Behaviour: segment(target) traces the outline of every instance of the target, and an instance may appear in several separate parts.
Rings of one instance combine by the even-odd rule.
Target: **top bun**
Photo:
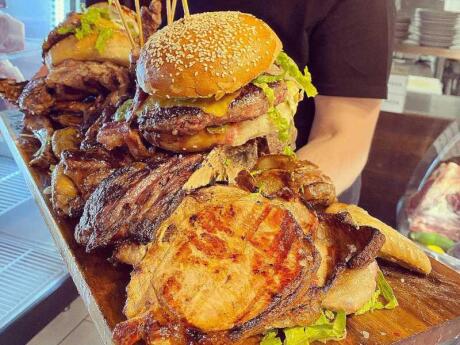
[[[136,70],[138,83],[145,92],[160,98],[208,98],[213,96],[219,98],[225,94],[234,92],[270,68],[282,48],[282,43],[276,34],[266,23],[252,15],[238,12],[229,11],[227,12],[212,12],[196,14],[181,19],[164,28],[151,36],[141,51]]]
[[[82,61],[97,61],[102,62],[109,61],[121,65],[129,67],[130,63],[131,44],[115,4],[110,5],[106,2],[92,5],[82,13],[74,13],[67,17],[65,21],[52,31],[50,33],[44,44],[44,59],[48,68],[58,65],[64,61],[70,59]],[[127,23],[133,37],[136,39],[139,33],[135,12],[122,5],[123,16]],[[103,49],[96,49],[100,29],[111,29],[111,34],[103,39]],[[76,28],[81,26],[84,20],[90,27],[90,32],[85,32],[84,37],[77,38],[75,34]],[[70,29],[70,35],[64,33],[60,34],[60,29]]]
[[[97,34],[91,34],[79,40],[73,35],[67,37],[55,44],[50,49],[45,55],[44,59],[48,69],[58,65],[64,61],[70,59],[81,61],[95,61],[102,62],[109,61],[119,65],[129,67],[130,63],[129,58],[131,51],[131,46],[126,32],[122,31],[114,31],[112,35],[107,41],[103,50],[99,52],[96,47]]]

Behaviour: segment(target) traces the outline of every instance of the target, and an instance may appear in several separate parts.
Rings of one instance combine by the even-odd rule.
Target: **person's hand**
[[[381,100],[374,99],[322,96],[315,97],[316,113],[309,141],[307,145],[298,150],[297,154],[299,158],[311,161],[319,166],[323,172],[332,178],[338,195],[350,187],[362,171],[367,161],[378,116],[380,112]]]

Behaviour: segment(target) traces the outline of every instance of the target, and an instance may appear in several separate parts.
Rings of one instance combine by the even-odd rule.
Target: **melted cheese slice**
[[[159,106],[164,108],[177,107],[193,107],[200,108],[204,112],[215,116],[220,117],[224,116],[227,112],[230,105],[238,96],[240,92],[236,92],[231,94],[228,94],[217,100],[215,98],[179,99],[163,99],[155,98],[151,96],[149,101],[153,103],[158,103]]]

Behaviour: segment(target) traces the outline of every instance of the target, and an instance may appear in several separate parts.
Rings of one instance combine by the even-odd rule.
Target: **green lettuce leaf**
[[[259,76],[253,81],[253,84],[259,83],[260,84],[264,84],[273,83],[284,79],[285,77],[285,75],[284,74],[276,75],[263,74]]]
[[[117,109],[114,115],[114,120],[118,122],[125,121],[126,117],[127,114],[131,107],[133,103],[133,99],[128,99]]]
[[[329,340],[340,340],[346,338],[346,316],[345,312],[334,313],[329,311],[323,311],[321,315],[312,325],[305,327],[298,327],[288,328],[283,330],[284,336],[284,342],[282,343],[280,338],[277,335],[277,331],[271,331],[265,336],[261,342],[261,345],[273,345],[277,344],[290,345],[307,345],[315,341],[325,342]]]
[[[378,289],[379,288],[383,296],[383,297],[387,303],[385,305],[385,309],[392,309],[396,308],[399,304],[393,291],[393,290],[389,284],[386,280],[382,272],[379,269],[378,273],[377,280]]]
[[[66,35],[66,34],[75,32],[75,28],[73,27],[67,26],[63,26],[57,29],[58,34],[62,35]]]
[[[384,277],[383,273],[379,269],[377,276],[377,288],[371,299],[358,310],[355,314],[357,315],[361,315],[367,312],[371,312],[375,310],[388,309],[393,309],[399,305],[395,295],[391,287]]]
[[[266,82],[260,82],[254,81],[253,84],[262,90],[267,98],[269,102],[270,107],[272,107],[274,106],[275,96],[274,90],[271,88],[269,86]]]
[[[278,336],[277,331],[273,330],[272,330],[265,335],[260,344],[261,345],[282,345],[282,341],[281,340]]]
[[[104,50],[108,41],[113,35],[113,30],[110,28],[104,28],[100,31],[95,44],[95,48],[97,49],[99,53],[102,53]]]
[[[306,66],[303,73],[300,71],[297,65],[285,52],[281,52],[276,59],[276,63],[284,70],[287,75],[296,81],[299,86],[304,90],[308,97],[315,97],[318,93],[316,87],[312,83],[312,77]]]
[[[100,19],[110,20],[109,12],[107,8],[90,7],[83,13],[80,19],[81,24],[75,31],[76,38],[80,40],[94,32],[99,32],[98,23],[102,20]]]
[[[285,146],[283,150],[283,154],[289,156],[295,156],[295,151],[289,146]]]
[[[253,84],[258,87],[263,91],[269,102],[270,107],[267,113],[270,119],[270,120],[277,129],[279,138],[283,142],[288,141],[289,137],[290,124],[288,120],[283,117],[274,105],[275,99],[275,94],[273,89],[269,87],[268,83],[258,82],[253,81]]]

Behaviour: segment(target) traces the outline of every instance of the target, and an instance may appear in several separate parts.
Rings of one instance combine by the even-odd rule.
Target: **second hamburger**
[[[193,152],[206,151],[218,145],[239,146],[254,138],[276,134],[277,138],[288,148],[292,148],[296,134],[293,118],[304,92],[309,96],[315,96],[316,92],[308,72],[301,73],[295,63],[282,50],[282,43],[273,30],[263,21],[251,15],[238,12],[211,12],[193,15],[177,21],[154,34],[142,49],[136,71],[139,88],[134,110],[141,133],[153,145],[173,152]]]

